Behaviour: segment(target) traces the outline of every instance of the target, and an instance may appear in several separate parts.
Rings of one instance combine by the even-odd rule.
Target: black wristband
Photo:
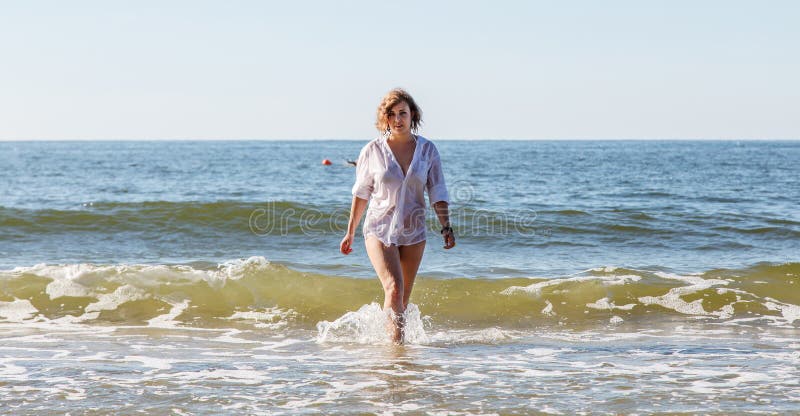
[[[441,234],[444,234],[446,231],[450,231],[448,232],[453,233],[453,228],[450,226],[444,226],[440,231]]]

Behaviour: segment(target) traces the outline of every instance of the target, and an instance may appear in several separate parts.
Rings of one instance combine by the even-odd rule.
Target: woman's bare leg
[[[384,246],[382,242],[373,236],[368,236],[365,241],[366,250],[372,264],[380,280],[384,290],[384,310],[393,314],[389,323],[390,331],[390,336],[394,342],[402,342],[402,331],[404,322],[402,320],[405,309],[403,301],[404,297],[404,290],[403,275],[398,247],[393,245],[388,246]]]
[[[413,245],[398,247],[399,251],[399,256],[403,279],[403,311],[407,308],[415,280],[416,275],[422,259],[426,241],[421,242]]]

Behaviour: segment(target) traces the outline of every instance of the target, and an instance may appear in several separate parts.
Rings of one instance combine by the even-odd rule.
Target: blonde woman
[[[424,251],[426,239],[425,221],[426,207],[423,192],[428,191],[429,200],[442,226],[441,233],[444,239],[444,249],[455,247],[455,236],[449,222],[449,199],[438,151],[432,142],[416,134],[422,119],[420,109],[410,95],[402,89],[394,89],[385,95],[378,108],[376,126],[382,136],[371,141],[361,150],[356,167],[356,180],[352,190],[353,196],[347,232],[340,244],[340,251],[345,255],[351,252],[355,231],[365,210],[366,214],[363,231],[367,253],[384,290],[384,309],[389,316],[390,336],[395,343],[403,343],[404,313],[409,301],[415,279]]]

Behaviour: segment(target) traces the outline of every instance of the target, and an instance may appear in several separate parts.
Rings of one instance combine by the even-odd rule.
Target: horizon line
[[[6,139],[0,138],[0,142],[12,143],[37,142],[160,142],[244,142],[263,141],[267,142],[288,141],[306,142],[319,141],[360,141],[371,140],[375,137],[367,138],[296,138],[292,139],[282,138],[107,138],[103,139],[91,138],[31,139]],[[777,138],[662,138],[543,138],[449,138],[439,137],[432,140],[442,141],[561,141],[689,141],[800,141],[800,137],[794,138],[781,137]]]

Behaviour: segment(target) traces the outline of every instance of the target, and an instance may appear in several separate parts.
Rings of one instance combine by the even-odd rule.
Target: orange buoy
[[[323,159],[322,161],[322,165],[330,165],[333,163],[328,159]]]

